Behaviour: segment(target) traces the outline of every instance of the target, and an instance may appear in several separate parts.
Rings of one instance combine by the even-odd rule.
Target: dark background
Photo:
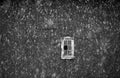
[[[42,73],[45,78],[102,78],[120,78],[120,3],[116,0],[41,0],[38,5],[37,0],[1,0],[0,5],[0,78],[43,78]],[[74,36],[76,44],[75,59],[67,60],[60,60],[60,50],[59,41],[60,37],[68,36]],[[109,40],[108,44],[105,48],[106,54],[102,49],[103,54],[96,54],[96,50],[105,45],[100,44],[106,42],[99,42],[105,39]],[[44,27],[46,20],[45,22],[44,18],[54,18],[55,26],[46,28]],[[94,18],[91,22],[94,26],[93,28],[85,28],[84,25],[89,24],[89,17]],[[81,35],[76,34],[76,29],[81,28],[83,32],[79,34]],[[91,30],[93,34],[92,36],[86,36],[89,30]],[[99,26],[103,29],[99,32],[94,32]],[[97,66],[102,59],[104,60],[101,67]],[[52,77],[51,73],[57,73],[57,77]],[[88,61],[83,60],[89,57],[92,59]],[[74,69],[75,66],[79,66],[77,70]],[[69,22],[69,16],[73,21]],[[75,7],[78,6],[80,11]],[[85,15],[84,20],[82,17]],[[90,12],[84,12],[88,10]],[[51,17],[53,13],[54,17]],[[99,44],[95,40],[97,39]],[[36,9],[38,7],[39,11]],[[105,61],[104,59],[103,55],[105,57]],[[64,21],[60,20],[64,19]],[[92,23],[95,22],[95,24]],[[53,30],[53,32],[50,31]]]

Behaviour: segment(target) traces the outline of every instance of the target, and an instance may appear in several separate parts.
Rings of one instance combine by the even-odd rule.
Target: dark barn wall
[[[120,35],[120,3],[115,0],[4,0],[0,2],[0,78],[120,78]],[[68,35],[75,38],[75,54],[76,58],[69,60],[60,60],[60,38]]]

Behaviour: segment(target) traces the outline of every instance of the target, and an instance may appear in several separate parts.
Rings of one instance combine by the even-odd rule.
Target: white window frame
[[[74,57],[74,38],[67,36],[68,37],[64,37],[61,41],[61,59],[73,59]],[[72,55],[68,55],[64,56],[64,41],[69,41],[67,40],[71,41],[71,50],[68,51],[71,51]]]

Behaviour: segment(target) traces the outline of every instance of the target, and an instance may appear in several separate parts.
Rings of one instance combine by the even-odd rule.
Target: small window
[[[71,37],[67,37],[63,39],[61,43],[61,50],[62,48],[61,54],[61,58],[64,59],[72,59],[74,56],[74,41]]]

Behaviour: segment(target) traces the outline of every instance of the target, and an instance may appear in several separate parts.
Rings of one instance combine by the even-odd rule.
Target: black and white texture
[[[3,0],[0,4],[0,78],[120,78],[120,2],[117,2],[117,0],[60,0]],[[74,37],[75,43],[75,59],[69,60],[64,60],[60,59],[60,50],[61,52],[60,43],[60,39],[65,36],[69,36]]]

